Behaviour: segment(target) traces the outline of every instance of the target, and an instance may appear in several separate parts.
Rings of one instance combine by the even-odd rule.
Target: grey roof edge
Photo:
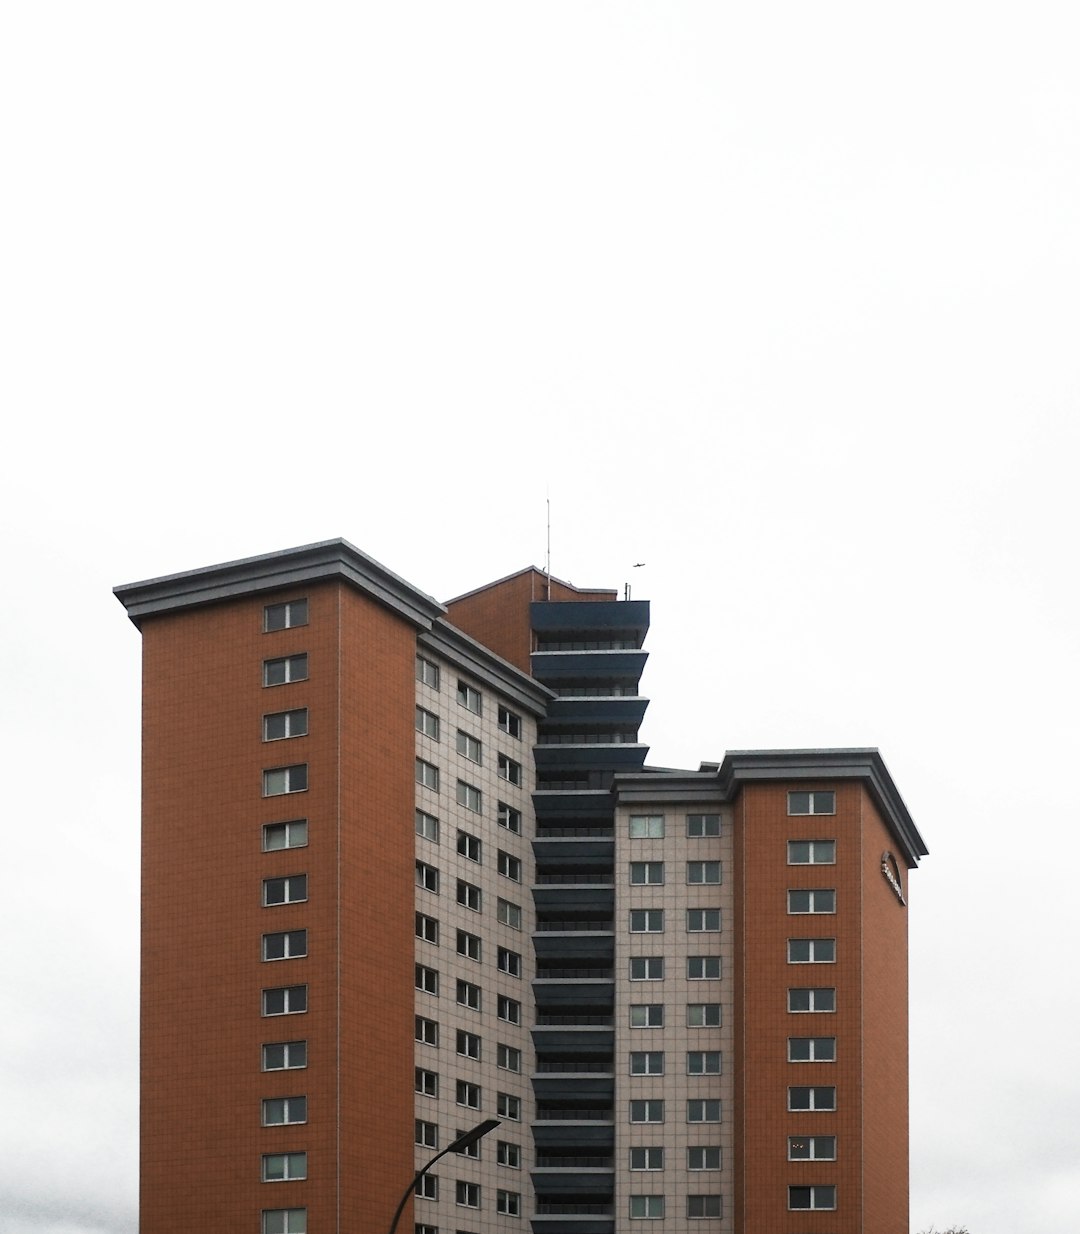
[[[388,607],[419,628],[426,629],[446,611],[443,605],[343,539],[338,538],[118,586],[112,589],[137,627],[144,618],[251,595],[336,578],[344,580]]]
[[[620,800],[631,801],[671,793],[673,800],[688,799],[695,791],[701,793],[710,784],[719,790],[722,801],[731,801],[744,783],[783,780],[857,779],[865,784],[910,867],[917,866],[920,857],[928,854],[928,850],[878,750],[874,748],[840,748],[832,749],[729,751],[721,763],[704,762],[698,772],[672,771],[619,776],[617,784]]]
[[[554,692],[444,619],[440,619],[418,636],[418,647],[426,648],[454,662],[463,672],[496,690],[505,698],[516,703],[534,715],[544,715],[549,702],[558,696]]]
[[[616,600],[618,594],[617,589],[607,588],[599,588],[579,587],[572,583],[549,574],[543,569],[534,565],[528,565],[492,581],[485,583],[446,601],[447,606],[466,599],[528,573],[536,573],[574,591],[581,593],[610,593]]]

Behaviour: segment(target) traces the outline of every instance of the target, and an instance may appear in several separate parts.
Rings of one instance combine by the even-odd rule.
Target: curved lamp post
[[[396,1209],[388,1234],[394,1234],[405,1206],[417,1183],[441,1157],[453,1152],[462,1153],[502,1123],[500,1119],[488,1119],[458,1137],[444,1149],[431,1158],[415,1175],[406,1188]]]

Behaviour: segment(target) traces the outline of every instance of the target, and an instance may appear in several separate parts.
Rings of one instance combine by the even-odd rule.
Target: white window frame
[[[418,756],[415,760],[415,780],[418,785],[435,793],[439,792],[440,775],[438,766]]]
[[[788,1058],[789,1063],[834,1063],[836,1059],[836,1036],[817,1036],[815,1037],[788,1037]],[[806,1043],[806,1058],[795,1057],[796,1043]]]
[[[482,912],[482,891],[480,887],[465,880],[457,879],[457,887],[456,902],[463,907],[478,913]]]
[[[468,1080],[458,1079],[455,1086],[455,1105],[474,1110],[480,1110],[482,1106],[482,1089],[480,1085]]]
[[[262,1154],[262,1182],[283,1182],[303,1180],[307,1178],[307,1154],[306,1151]],[[282,1165],[279,1173],[274,1174],[269,1170],[270,1162],[281,1161]]]
[[[471,1059],[480,1062],[482,1050],[482,1039],[478,1034],[459,1028],[456,1032],[455,1045],[455,1052],[459,1056]]]
[[[521,834],[522,812],[506,803],[498,801],[497,824],[514,834]]]
[[[417,654],[416,661],[416,680],[436,691],[440,691],[440,669],[439,665],[423,656]]]
[[[629,932],[633,934],[664,933],[664,910],[657,908],[636,908],[629,910]]]
[[[664,1051],[630,1051],[629,1056],[629,1075],[634,1076],[657,1076],[665,1074],[665,1056]]]
[[[517,978],[521,978],[522,972],[522,958],[521,954],[511,949],[503,947],[497,947],[497,970],[506,975]]]
[[[628,1108],[628,1120],[631,1125],[660,1124],[665,1123],[665,1103],[663,1099],[649,1098],[631,1099]]]
[[[835,800],[835,790],[790,790],[787,797],[787,811],[789,816],[835,815],[836,811]],[[805,804],[806,808],[800,808]]]
[[[415,830],[417,835],[435,844],[440,844],[440,821],[438,817],[418,808],[415,811]]]
[[[308,1120],[307,1097],[303,1095],[290,1095],[290,1096],[266,1098],[262,1099],[262,1126],[267,1127],[306,1124]],[[281,1103],[282,1119],[270,1120],[269,1115],[273,1112],[277,1103]]]
[[[414,966],[414,986],[416,990],[435,997],[439,997],[439,971],[431,966],[417,963]]]
[[[308,653],[304,652],[282,657],[271,658],[263,661],[263,686],[266,688],[308,680],[309,676]],[[278,665],[283,666],[280,680],[271,680],[277,673]]]
[[[302,1069],[306,1068],[308,1064],[307,1055],[307,1039],[291,1041],[262,1043],[261,1050],[262,1070],[265,1072]],[[280,1049],[282,1053],[282,1066],[269,1066],[267,1050]],[[290,1061],[294,1053],[300,1061]]]
[[[712,1124],[721,1123],[723,1119],[722,1110],[722,1101],[718,1098],[696,1098],[687,1100],[687,1116],[686,1120],[688,1124]],[[712,1116],[715,1109],[716,1117]]]
[[[482,962],[482,937],[458,928],[456,935],[456,948],[457,954],[479,963]]]
[[[661,861],[636,861],[629,863],[629,886],[638,886],[665,885],[665,863]]]
[[[787,910],[789,915],[836,915],[836,888],[800,888],[798,889],[789,889],[787,899],[788,905]],[[804,901],[800,898],[805,896],[808,907],[799,907]]]
[[[521,1097],[517,1095],[503,1092],[497,1092],[497,1116],[506,1121],[521,1122]]]
[[[788,1192],[788,1211],[835,1211],[837,1207],[836,1185],[832,1185],[814,1184],[816,1185],[789,1185]],[[792,1204],[796,1193],[804,1191],[809,1192],[810,1203],[805,1206]]]
[[[630,1006],[630,1029],[652,1029],[664,1027],[664,1004],[635,1004]]]
[[[307,873],[276,877],[263,879],[263,895],[262,902],[264,907],[275,907],[286,904],[306,902],[308,897]],[[269,899],[271,885],[282,883],[283,899]]]
[[[722,863],[718,860],[707,860],[687,861],[686,880],[688,885],[720,885],[722,881]]]
[[[664,979],[664,957],[660,956],[629,957],[629,981],[658,981]],[[658,974],[653,972],[654,966],[658,967]],[[640,973],[645,975],[635,975],[635,968]]]
[[[788,1161],[835,1161],[837,1157],[837,1135],[805,1135],[788,1137]],[[806,1145],[806,1153],[801,1153],[797,1151],[802,1145]]]
[[[787,960],[789,964],[819,964],[836,962],[836,938],[793,938],[787,940]]]
[[[521,1013],[522,1005],[520,1001],[505,995],[497,995],[497,1019],[517,1026],[521,1024]]]
[[[309,786],[308,777],[308,765],[303,763],[266,769],[262,772],[263,798],[306,792]]]
[[[261,1216],[261,1234],[307,1234],[307,1209],[303,1207],[283,1209],[263,1209]]]
[[[416,860],[415,864],[416,878],[416,885],[422,889],[439,895],[440,873],[438,868],[424,861]]]
[[[793,1014],[834,1014],[836,1009],[836,990],[832,987],[793,987],[788,989],[788,1013]],[[793,1001],[803,1001],[793,999],[793,995],[798,995],[806,993],[808,1006],[804,1008],[797,1008],[792,1006]],[[832,1004],[828,1006],[817,1007],[818,1002]]]
[[[722,910],[717,906],[716,908],[687,908],[686,913],[686,929],[688,933],[722,933]]]
[[[414,936],[419,939],[435,946],[439,946],[439,919],[416,910],[414,917]]]
[[[521,1169],[521,1147],[517,1143],[497,1140],[496,1161],[497,1165],[512,1169]]]
[[[722,1052],[718,1050],[709,1050],[707,1051],[688,1051],[686,1055],[686,1074],[694,1076],[712,1076],[722,1074]]]
[[[276,962],[289,959],[306,957],[308,953],[308,933],[306,929],[279,931],[264,933],[262,937],[262,962]],[[281,940],[282,955],[271,954],[276,948],[276,940]]]
[[[665,832],[665,817],[662,813],[658,815],[629,815],[629,839],[647,839],[664,838]]]
[[[497,868],[499,875],[519,884],[522,880],[522,863],[521,858],[502,850],[498,850],[497,859]]]
[[[438,1098],[439,1086],[439,1074],[430,1068],[414,1067],[414,1094],[434,1098]]]
[[[414,1145],[431,1149],[437,1149],[439,1142],[439,1128],[437,1123],[421,1119],[414,1119]]]
[[[458,778],[456,785],[456,799],[459,805],[475,814],[481,814],[483,807],[483,794],[481,789]]]
[[[498,778],[520,788],[524,782],[523,768],[521,763],[500,752],[497,757],[497,764],[496,773]]]
[[[477,864],[482,864],[482,843],[480,838],[459,828],[457,832],[456,850],[459,855]]]
[[[837,1089],[835,1085],[794,1085],[787,1088],[787,1108],[789,1112],[807,1113],[812,1112],[824,1112],[835,1113],[837,1109]],[[808,1105],[796,1104],[796,1094],[807,1094]]]
[[[522,910],[520,905],[501,898],[497,898],[497,921],[511,928],[519,930],[522,928]]]
[[[497,1055],[496,1064],[498,1069],[520,1074],[522,1066],[522,1052],[520,1048],[502,1043],[497,1043]]]
[[[502,1189],[496,1189],[496,1213],[513,1217],[520,1217],[521,1199],[520,1193]]]
[[[481,1186],[477,1183],[465,1180],[457,1180],[455,1188],[455,1202],[457,1206],[478,1210],[481,1206]]]
[[[661,1220],[665,1218],[666,1203],[664,1195],[629,1195],[629,1218],[635,1220]]]
[[[308,988],[305,983],[292,986],[267,988],[262,989],[262,1017],[267,1018],[288,1015],[305,1014],[308,1010]],[[281,994],[282,1010],[268,1010],[268,1008],[276,1004],[278,1000],[267,996]]]
[[[687,1220],[711,1219],[715,1220],[723,1217],[722,1195],[718,1194],[699,1194],[687,1194]],[[698,1205],[704,1210],[700,1212],[692,1211]],[[715,1209],[715,1211],[703,1211],[709,1209]]]
[[[519,715],[500,703],[497,712],[497,728],[513,738],[520,739],[522,734],[522,721]]]
[[[262,852],[282,851],[291,848],[299,848],[308,846],[308,819],[296,819],[287,821],[264,824],[262,828]],[[286,841],[282,844],[270,844],[270,839],[281,834]]]
[[[477,738],[464,730],[458,729],[456,733],[456,752],[467,760],[478,765],[482,765],[482,742]]]
[[[417,732],[435,742],[440,742],[440,719],[438,715],[419,705],[415,705],[415,728]]]
[[[697,981],[702,980],[722,980],[722,958],[718,955],[692,955],[687,957],[687,980]],[[700,972],[692,971],[696,965],[700,967]],[[714,968],[715,972],[708,971]],[[696,962],[700,962],[699,966]]]
[[[457,700],[460,706],[464,707],[469,712],[478,716],[482,716],[483,701],[481,692],[459,678],[457,685]]]
[[[459,978],[456,983],[456,1004],[477,1012],[482,1012],[482,990],[479,985]]]
[[[710,1003],[698,1003],[688,1004],[686,1020],[688,1028],[713,1028],[722,1026],[722,1011],[721,1004],[717,1002]]]
[[[267,713],[262,716],[263,742],[269,742],[305,736],[309,734],[309,710],[305,707],[278,712]],[[280,726],[281,732],[272,731]]]
[[[439,1022],[428,1017],[418,1015],[414,1017],[414,1038],[415,1042],[437,1048],[439,1044],[440,1028]]]
[[[654,1172],[663,1170],[665,1151],[663,1146],[632,1146],[629,1151],[629,1163],[628,1167],[631,1172]]]
[[[305,626],[309,624],[308,598],[304,597],[288,601],[275,603],[264,606],[263,623],[263,632],[273,632]],[[279,613],[282,619],[281,623],[277,623],[275,619]]]
[[[787,861],[789,865],[836,865],[836,839],[810,839],[808,840],[788,840],[787,845]],[[799,854],[804,847],[808,858],[802,861]],[[821,855],[817,855],[820,847]]]
[[[722,1168],[722,1148],[718,1145],[693,1145],[687,1147],[687,1170],[692,1172],[717,1171]],[[696,1158],[693,1154],[701,1154]],[[694,1163],[699,1160],[701,1164]]]

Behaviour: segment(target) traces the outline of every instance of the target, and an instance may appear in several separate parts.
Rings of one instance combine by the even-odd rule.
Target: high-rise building
[[[117,587],[144,640],[141,1225],[144,1234],[213,1229],[238,1234],[384,1234],[413,1172],[484,1118],[501,1122],[464,1154],[445,1155],[422,1180],[400,1227],[421,1234],[600,1234],[645,1229],[755,1234],[906,1234],[908,1226],[907,1025],[907,873],[927,850],[876,750],[740,751],[690,771],[648,768],[637,734],[647,705],[639,692],[650,606],[606,590],[581,590],[531,567],[442,605],[341,539]]]

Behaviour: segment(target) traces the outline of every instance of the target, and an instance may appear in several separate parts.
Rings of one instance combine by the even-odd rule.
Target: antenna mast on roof
[[[550,496],[548,495],[546,499],[547,518],[546,539],[545,593],[545,600],[550,600],[550,583],[551,569],[550,565],[551,557],[551,530],[550,507]]]

